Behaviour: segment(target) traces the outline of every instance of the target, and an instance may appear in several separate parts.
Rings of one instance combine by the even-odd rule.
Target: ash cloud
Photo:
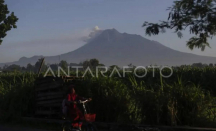
[[[89,42],[90,41],[99,35],[104,31],[97,26],[95,26],[91,31],[89,35],[88,36],[82,37],[82,40],[85,42]]]

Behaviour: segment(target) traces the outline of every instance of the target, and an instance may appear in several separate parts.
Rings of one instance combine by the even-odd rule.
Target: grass
[[[212,67],[200,68],[184,67],[180,68],[175,68],[172,77],[168,78],[161,77],[159,70],[155,70],[155,77],[152,77],[153,70],[149,69],[146,78],[138,78],[128,74],[124,77],[119,78],[117,73],[113,74],[113,77],[92,77],[86,76],[82,82],[78,81],[75,83],[77,87],[77,93],[86,97],[92,97],[93,101],[90,105],[90,109],[97,114],[97,121],[106,122],[133,123],[161,125],[187,125],[192,126],[215,127],[216,123],[216,110],[215,106],[216,85],[215,81],[216,77],[216,69]],[[34,113],[34,82],[37,76],[35,73],[19,73],[0,73],[0,110],[5,113],[0,114],[1,118],[0,119],[4,121],[19,120],[21,116],[32,116]],[[163,74],[169,74],[169,70],[164,70]],[[140,71],[138,73],[142,74],[144,72]]]

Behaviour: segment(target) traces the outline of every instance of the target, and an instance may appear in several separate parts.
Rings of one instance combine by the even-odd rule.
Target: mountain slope
[[[61,60],[65,60],[69,62],[78,63],[87,59],[96,58],[100,60],[100,62],[106,65],[114,65],[125,66],[131,63],[138,66],[144,66],[157,64],[158,65],[175,65],[190,64],[199,62],[206,63],[216,63],[216,57],[210,57],[195,55],[193,54],[180,52],[169,48],[157,42],[148,40],[139,35],[135,35],[124,33],[120,33],[114,29],[109,29],[102,32],[102,33],[83,46],[74,51],[66,53],[61,55]],[[59,56],[50,56],[45,59],[47,63],[59,63]],[[20,59],[17,63],[21,65],[25,65],[33,61],[33,58],[25,58],[25,60]],[[36,56],[34,59],[35,60]]]

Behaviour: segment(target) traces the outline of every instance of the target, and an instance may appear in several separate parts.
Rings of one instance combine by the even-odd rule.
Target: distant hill
[[[177,51],[163,45],[158,42],[149,40],[139,35],[123,33],[119,33],[116,29],[107,29],[102,32],[96,37],[83,46],[75,50],[61,55],[61,60],[65,60],[71,63],[78,63],[85,60],[95,58],[99,59],[100,62],[106,65],[114,65],[125,66],[131,63],[134,65],[146,66],[149,65],[174,65],[172,66],[179,65],[196,63],[200,62],[205,63],[216,63],[216,57],[199,56],[194,54]],[[3,63],[0,65],[7,64],[16,64],[20,65],[25,66],[29,63],[35,64],[34,63],[43,56],[35,56],[30,58],[23,57],[19,61],[8,63]],[[46,63],[59,63],[59,56],[49,56],[45,58]]]

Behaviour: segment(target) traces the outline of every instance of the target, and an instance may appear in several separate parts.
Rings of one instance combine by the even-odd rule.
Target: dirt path
[[[0,131],[49,131],[49,130],[35,129],[24,127],[16,127],[4,126],[0,125]]]

